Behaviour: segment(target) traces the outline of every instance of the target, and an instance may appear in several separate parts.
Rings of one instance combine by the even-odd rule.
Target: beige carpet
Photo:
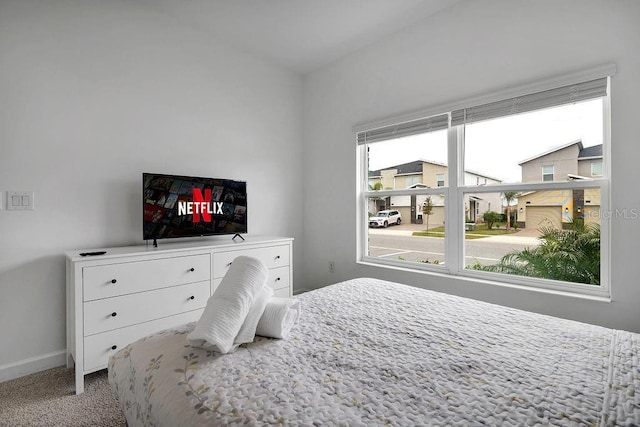
[[[85,376],[85,393],[75,396],[74,371],[65,367],[59,367],[5,382],[0,384],[0,427],[27,426],[114,426],[121,427],[126,425],[125,420],[117,401],[108,384],[106,370]]]

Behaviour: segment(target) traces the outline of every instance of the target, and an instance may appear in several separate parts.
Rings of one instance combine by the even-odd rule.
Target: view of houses
[[[593,222],[599,222],[600,202],[600,192],[599,188],[579,190],[561,190],[530,192],[526,192],[520,195],[517,206],[517,222],[523,227],[531,227],[538,228],[541,224],[546,223],[560,229],[566,224],[575,219],[581,219],[586,224]],[[522,170],[522,182],[548,181],[585,180],[602,177],[603,160],[602,144],[584,148],[580,140],[559,147],[553,150],[525,160],[520,163]]]
[[[516,225],[521,228],[539,228],[545,224],[561,229],[575,219],[581,219],[586,223],[599,222],[600,192],[599,188],[575,190],[565,189],[524,192],[512,203],[511,212],[515,211]],[[587,180],[602,177],[602,144],[584,148],[580,139],[555,148],[520,162],[522,176],[521,183],[581,180]],[[447,165],[429,160],[416,160],[411,162],[392,166],[369,172],[369,186],[373,189],[400,189],[445,187],[447,183],[448,171]],[[400,195],[370,199],[369,212],[373,213],[386,209],[396,209],[401,213],[404,222],[423,224],[422,206],[426,199],[427,195]],[[500,193],[478,193],[466,195],[464,203],[467,222],[482,222],[483,213],[490,211],[505,213],[506,202]],[[433,210],[429,222],[429,228],[443,226],[445,201],[444,195],[436,196],[432,195]],[[502,183],[501,179],[477,172],[465,170],[464,177],[465,185],[488,185]]]

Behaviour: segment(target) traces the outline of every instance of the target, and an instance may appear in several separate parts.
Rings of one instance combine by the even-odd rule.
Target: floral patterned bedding
[[[305,425],[341,425],[358,426],[387,425],[640,425],[640,335],[526,312],[375,279],[359,278],[300,295],[302,314],[287,341],[257,337],[254,342],[226,355],[188,346],[186,339],[194,324],[156,333],[132,344],[115,354],[109,361],[109,380],[118,397],[130,426]]]

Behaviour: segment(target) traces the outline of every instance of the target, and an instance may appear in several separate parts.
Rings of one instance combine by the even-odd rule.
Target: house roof
[[[578,159],[596,158],[600,157],[600,159],[603,155],[603,146],[604,145],[600,144],[584,148],[581,150],[578,156]]]
[[[567,175],[569,180],[592,180],[592,178],[579,175],[575,174],[570,174],[570,173]]]
[[[547,155],[577,144],[579,149],[578,159],[588,159],[602,157],[603,149],[603,145],[601,144],[588,147],[583,147],[582,140],[577,140],[552,149],[542,153],[535,156],[519,162],[519,165],[522,165],[533,160],[540,158]]]
[[[396,169],[397,171],[396,175],[400,175],[422,173],[423,169],[423,164],[426,163],[441,166],[445,168],[448,166],[446,164],[434,161],[426,160],[417,160],[411,162],[393,166],[385,167],[385,168],[369,172],[369,178],[381,176],[381,172],[384,170]],[[487,178],[498,181],[502,181],[500,179],[481,173],[473,171],[467,169],[465,172],[485,178]]]
[[[417,173],[422,173],[423,169],[423,164],[424,162],[442,166],[446,167],[446,165],[438,162],[422,160],[417,160],[411,162],[393,166],[386,167],[381,169],[369,172],[369,177],[376,176],[381,176],[381,172],[384,170],[395,169],[397,170],[397,175]]]
[[[517,164],[522,165],[531,161],[542,157],[555,152],[572,146],[578,144],[579,150],[582,151],[583,149],[583,145],[581,140],[576,140],[552,149],[548,150],[544,152],[534,156],[526,159]]]
[[[486,178],[490,179],[495,181],[502,182],[502,179],[482,173],[467,169],[465,169],[465,173],[468,173],[479,177]]]

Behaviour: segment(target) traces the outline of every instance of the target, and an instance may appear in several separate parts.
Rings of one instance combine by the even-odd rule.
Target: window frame
[[[444,196],[445,202],[445,218],[447,218],[447,206],[449,198],[449,189],[446,187],[410,189],[392,190],[367,191],[363,198],[358,198],[362,201],[360,211],[362,216],[359,218],[367,218],[367,222],[359,219],[362,227],[358,227],[359,241],[368,247],[368,243],[367,239],[369,226],[368,221],[368,197],[408,196],[415,195],[415,196],[424,195]],[[398,267],[406,269],[448,273],[447,269],[444,264],[409,263],[402,261],[397,261],[392,259],[368,256],[359,257],[359,262],[363,262],[367,264],[382,265],[392,267]],[[445,239],[445,261],[449,255],[447,248],[449,244]],[[410,219],[403,217],[402,222],[404,223]]]
[[[551,164],[543,164],[541,168],[542,168],[542,182],[554,182],[555,176],[555,165]],[[545,172],[545,168],[551,168],[551,173]],[[545,179],[545,176],[549,176],[550,174],[551,178],[552,179]]]
[[[590,162],[591,174],[592,177],[602,177],[603,175],[603,160],[596,160]],[[595,164],[599,164],[600,172],[599,174],[595,174],[594,171],[594,166]]]
[[[615,65],[606,65],[597,68],[526,85],[450,104],[434,107],[402,116],[354,126],[355,134],[377,126],[387,126],[398,122],[439,115],[470,105],[478,105],[531,93],[535,93],[565,85],[571,85],[597,78],[607,78],[607,94],[603,98],[603,146],[602,175],[587,181],[545,181],[534,183],[479,185],[464,185],[464,125],[450,126],[447,131],[448,149],[448,161],[447,186],[424,189],[372,191],[365,187],[367,158],[366,145],[358,145],[357,166],[357,263],[425,273],[443,273],[450,277],[482,282],[490,284],[579,297],[610,300],[610,215],[605,214],[611,211],[610,197],[611,189],[610,171],[611,119],[611,77],[615,75]],[[466,194],[512,191],[532,191],[586,188],[599,188],[601,196],[600,210],[601,214],[601,245],[600,249],[601,281],[599,286],[472,270],[464,268],[465,235],[464,230],[464,202]],[[410,263],[368,256],[368,228],[366,200],[370,197],[400,195],[441,194],[445,197],[445,220],[446,226],[445,251],[446,266]]]
[[[421,182],[420,176],[416,174],[409,174],[404,176],[404,181],[405,179],[404,186],[406,188],[410,187],[413,185],[420,184]],[[408,181],[412,181],[408,184],[407,186]]]

